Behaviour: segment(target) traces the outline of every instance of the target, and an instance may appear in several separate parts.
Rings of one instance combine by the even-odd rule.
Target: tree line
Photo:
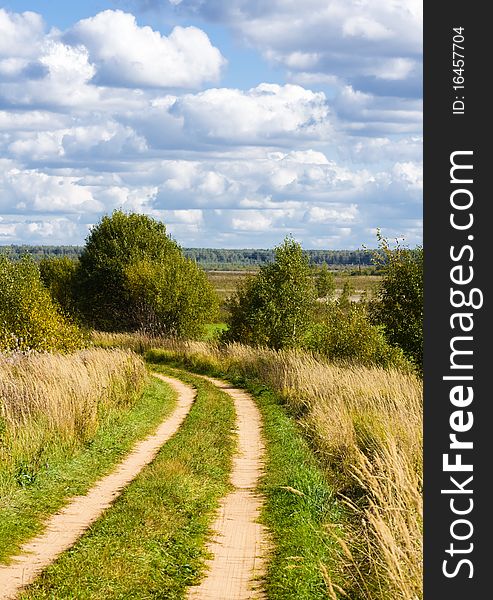
[[[145,215],[118,211],[103,217],[87,236],[86,243],[75,261],[71,255],[45,256],[37,262],[28,254],[18,261],[0,255],[0,350],[70,350],[83,343],[83,331],[92,329],[127,332],[137,331],[152,335],[199,339],[208,323],[214,322],[218,314],[218,296],[198,262],[187,255],[167,232],[165,224]],[[220,334],[219,343],[237,342],[276,349],[303,349],[322,355],[332,360],[346,360],[389,367],[422,366],[423,338],[423,252],[421,248],[390,247],[388,241],[378,235],[379,249],[371,258],[383,275],[375,299],[355,303],[350,301],[350,290],[347,286],[340,297],[336,299],[334,275],[326,264],[314,271],[308,256],[299,243],[289,236],[271,251],[273,258],[243,280],[228,301],[227,329]]]
[[[184,256],[194,261],[205,270],[214,270],[243,269],[254,268],[274,262],[275,258],[275,249],[225,249],[203,248],[182,248]],[[368,250],[302,250],[311,265],[321,265],[325,264],[336,267],[340,266],[357,268],[375,265],[374,256],[376,251]],[[31,256],[37,261],[47,257],[64,257],[76,260],[80,257],[84,250],[84,246],[66,245],[55,246],[45,245],[9,245],[0,247],[0,254],[4,254],[13,260],[17,260],[27,254]]]

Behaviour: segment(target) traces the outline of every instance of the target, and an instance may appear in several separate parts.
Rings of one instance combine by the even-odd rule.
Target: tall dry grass
[[[52,445],[60,445],[66,448],[75,447],[93,436],[98,426],[101,414],[109,407],[132,403],[142,388],[146,374],[144,361],[134,353],[120,349],[89,349],[66,355],[39,353],[22,353],[0,356],[0,470],[4,477],[19,472],[19,465],[28,465],[30,472],[34,472],[46,447]]]
[[[223,347],[197,342],[159,341],[164,350],[151,352],[150,357],[159,360],[160,352],[178,359],[192,367],[213,369],[231,376],[240,375],[259,380],[278,393],[304,429],[332,484],[348,508],[343,537],[340,541],[340,571],[331,575],[325,570],[329,597],[334,597],[340,583],[348,598],[371,600],[415,600],[422,597],[422,382],[416,375],[393,370],[330,363],[304,352],[257,349],[236,344]]]

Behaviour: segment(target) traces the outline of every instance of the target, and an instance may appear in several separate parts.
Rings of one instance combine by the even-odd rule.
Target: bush
[[[49,292],[43,285],[38,268],[30,258],[26,257],[19,262],[13,263],[4,257],[0,257],[0,350],[7,350],[70,351],[76,349],[82,345],[82,336],[77,327],[66,319],[54,303]]]
[[[407,362],[401,349],[391,346],[384,335],[383,329],[370,323],[365,305],[343,301],[331,303],[323,321],[313,325],[309,345],[310,349],[331,359],[340,360],[346,360],[369,366],[374,365],[384,367],[409,368]]]
[[[181,337],[196,337],[203,333],[204,325],[214,319],[217,313],[218,305],[217,295],[205,274],[194,262],[180,255],[172,261],[162,262],[139,261],[128,266],[125,272],[126,284],[134,311],[133,320],[138,326],[139,331],[153,335],[163,335]]]
[[[229,329],[224,336],[226,340],[261,346],[267,346],[277,349],[299,347],[304,344],[312,316],[315,292],[308,261],[303,254],[301,246],[288,236],[275,250],[275,262],[262,267],[257,275],[248,279],[242,284],[229,302],[230,317],[228,323]]]
[[[328,300],[332,299],[335,293],[336,287],[335,282],[335,278],[334,274],[328,268],[326,263],[324,263],[321,268],[317,271],[316,276],[316,289],[318,298],[324,298]]]
[[[75,290],[78,262],[67,257],[44,257],[39,264],[39,268],[42,281],[49,291],[53,300],[58,304],[66,315],[73,315],[76,313]]]

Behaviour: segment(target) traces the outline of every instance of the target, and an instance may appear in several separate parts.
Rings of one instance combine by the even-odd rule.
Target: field
[[[313,269],[297,242],[288,236],[266,264],[255,270],[203,271],[195,262],[186,260],[161,225],[148,217],[116,211],[95,228],[78,264],[68,260],[0,260],[0,598],[48,599],[149,598],[266,598],[270,600],[419,600],[422,596],[422,390],[421,371],[422,253],[382,248],[387,260],[385,271]],[[226,302],[241,287],[234,305]]]
[[[207,277],[217,293],[220,299],[220,320],[224,320],[227,314],[227,309],[225,304],[227,299],[234,294],[238,284],[250,276],[255,275],[259,270],[249,269],[251,270],[231,270],[227,271],[213,270],[206,271]],[[357,274],[353,275],[348,271],[339,269],[334,271],[336,290],[336,297],[342,293],[343,288],[346,283],[351,287],[351,300],[357,302],[363,297],[370,299],[382,278],[380,275]]]

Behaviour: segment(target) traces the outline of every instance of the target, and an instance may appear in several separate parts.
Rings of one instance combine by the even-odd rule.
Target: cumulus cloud
[[[37,44],[39,44],[43,37],[45,28],[43,19],[39,14],[32,12],[25,12],[21,14],[8,12],[4,9],[0,7],[0,59],[6,56],[8,61],[14,55],[18,61],[21,58],[28,58],[36,53]]]
[[[264,83],[246,92],[235,89],[211,89],[192,95],[187,95],[177,98],[170,111],[173,115],[183,119],[185,129],[204,139],[230,144],[237,143],[248,144],[266,142],[274,143],[291,138],[304,139],[318,139],[330,133],[329,109],[323,92],[316,93],[296,85],[282,85]]]
[[[198,14],[205,19],[226,23],[244,37],[247,42],[260,50],[268,60],[303,74],[320,73],[341,77],[364,91],[371,90],[378,94],[380,88],[388,96],[389,86],[382,88],[378,81],[387,80],[393,84],[394,95],[411,94],[421,94],[422,17],[422,3],[418,0],[307,0],[303,3],[281,0],[274,2],[253,2],[246,0],[219,0],[215,2],[204,2],[200,0],[168,0],[182,14]],[[157,0],[146,0],[145,5],[158,7],[162,4]],[[409,83],[403,87],[396,83],[405,79]]]
[[[0,8],[0,100],[13,107],[72,107],[97,110],[124,105],[125,93],[116,88],[131,87],[132,91],[126,102],[137,100],[139,88],[199,89],[204,83],[218,81],[226,61],[217,48],[212,45],[206,33],[197,27],[175,27],[167,37],[147,26],[141,28],[132,14],[108,10],[78,22],[69,30],[63,33],[55,29],[47,32],[42,18],[35,13],[15,14]]]
[[[87,50],[83,47],[73,47],[52,39],[46,38],[40,46],[36,64],[38,68],[34,77],[27,73],[20,72],[14,81],[0,82],[0,96],[7,103],[17,107],[22,106],[32,106],[36,107],[51,106],[75,106],[95,103],[98,99],[99,95],[96,89],[89,84],[95,72],[94,66],[90,63]]]
[[[119,11],[105,11],[78,23],[65,32],[47,30],[42,18],[34,13],[13,14],[0,9],[0,234],[1,242],[81,243],[99,216],[116,208],[147,213],[168,223],[170,232],[184,245],[267,247],[277,243],[290,231],[309,247],[358,247],[363,243],[375,243],[374,228],[410,236],[407,242],[419,241],[421,185],[420,101],[364,91],[346,81],[338,60],[332,72],[325,67],[329,51],[326,40],[296,44],[285,29],[285,20],[291,19],[295,36],[310,32],[296,16],[300,8],[284,0],[272,3],[234,2],[230,5],[247,20],[234,26],[261,48],[267,58],[289,68],[291,84],[260,83],[250,89],[215,88],[190,90],[219,77],[225,60],[203,31],[193,27],[176,27],[167,35],[139,25],[132,15]],[[328,3],[342,40],[358,49],[393,44],[395,28],[376,11],[373,24],[359,18],[337,1]],[[359,76],[387,83],[408,81],[415,69],[411,53],[394,56],[391,52],[368,71],[368,61],[358,67]],[[216,18],[233,19],[233,12],[221,2],[207,3],[209,13],[216,6]],[[307,0],[311,10],[303,6],[303,16],[321,8],[319,0]],[[316,82],[332,86],[331,94],[309,89]],[[270,15],[271,41],[264,36]],[[247,29],[258,21],[258,33]],[[362,16],[370,14],[364,2]],[[192,4],[183,0],[184,10]]]
[[[226,61],[217,48],[212,45],[206,33],[196,27],[184,27],[176,26],[167,37],[147,26],[139,27],[134,16],[119,10],[106,10],[92,17],[79,21],[64,37],[73,44],[82,44],[88,49],[91,59],[97,66],[97,82],[108,85],[137,86],[165,88],[192,88],[199,87],[205,82],[217,81]]]

